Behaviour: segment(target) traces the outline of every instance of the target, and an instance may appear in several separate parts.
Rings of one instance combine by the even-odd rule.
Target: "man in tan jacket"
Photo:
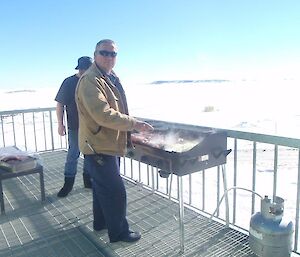
[[[126,148],[130,142],[130,131],[135,130],[139,132],[153,130],[152,126],[129,115],[125,93],[119,79],[112,70],[116,62],[117,50],[115,42],[109,39],[105,39],[98,42],[94,54],[94,62],[90,68],[83,74],[78,83],[76,91],[76,99],[79,117],[79,143],[80,151],[84,154],[92,180],[93,194],[93,229],[98,231],[107,227],[110,242],[115,242],[119,241],[132,242],[139,240],[141,236],[139,232],[134,232],[130,230],[126,217],[126,191],[120,173],[120,161],[119,156],[123,156],[126,152]]]

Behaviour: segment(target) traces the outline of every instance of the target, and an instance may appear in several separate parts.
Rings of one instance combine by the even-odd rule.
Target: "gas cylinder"
[[[266,196],[261,200],[261,211],[256,213],[252,216],[250,221],[249,238],[249,244],[250,248],[257,256],[262,257],[288,257],[291,255],[292,247],[292,237],[294,230],[292,221],[285,221],[283,217],[284,209],[284,199],[276,196],[273,199],[273,201]]]

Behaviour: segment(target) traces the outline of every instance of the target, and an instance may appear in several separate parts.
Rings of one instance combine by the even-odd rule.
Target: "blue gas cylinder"
[[[261,201],[261,212],[258,212],[252,215],[250,222],[249,237],[249,245],[251,249],[257,256],[264,257],[288,257],[291,255],[292,247],[292,237],[294,230],[292,221],[287,221],[283,219],[284,205],[284,200],[279,197],[275,196],[272,202],[266,195]]]

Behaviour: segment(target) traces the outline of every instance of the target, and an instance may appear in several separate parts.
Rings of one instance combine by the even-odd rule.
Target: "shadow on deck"
[[[82,177],[82,161],[79,162],[77,177],[73,191],[67,198],[60,199],[55,196],[62,185],[64,161],[67,154],[63,151],[41,153],[44,170],[46,193],[46,201],[41,205],[40,198],[39,178],[37,174],[3,181],[6,213],[0,217],[0,256],[11,257],[81,257],[108,256],[129,257],[138,256],[142,257],[147,256],[167,257],[184,256],[188,257],[195,256],[241,256],[249,257],[254,256],[250,251],[246,235],[226,227],[220,223],[214,222],[209,223],[207,218],[187,209],[185,211],[185,254],[179,254],[179,230],[176,218],[178,211],[177,204],[146,189],[129,182],[125,182],[127,190],[128,204],[128,219],[131,229],[142,232],[142,239],[136,243],[109,243],[107,231],[94,232],[92,228],[92,191],[83,188]]]

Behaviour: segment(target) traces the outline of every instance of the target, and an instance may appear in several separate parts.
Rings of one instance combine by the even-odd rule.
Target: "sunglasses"
[[[117,56],[117,52],[104,50],[99,50],[98,52],[101,56],[106,57],[113,57],[113,58]]]

